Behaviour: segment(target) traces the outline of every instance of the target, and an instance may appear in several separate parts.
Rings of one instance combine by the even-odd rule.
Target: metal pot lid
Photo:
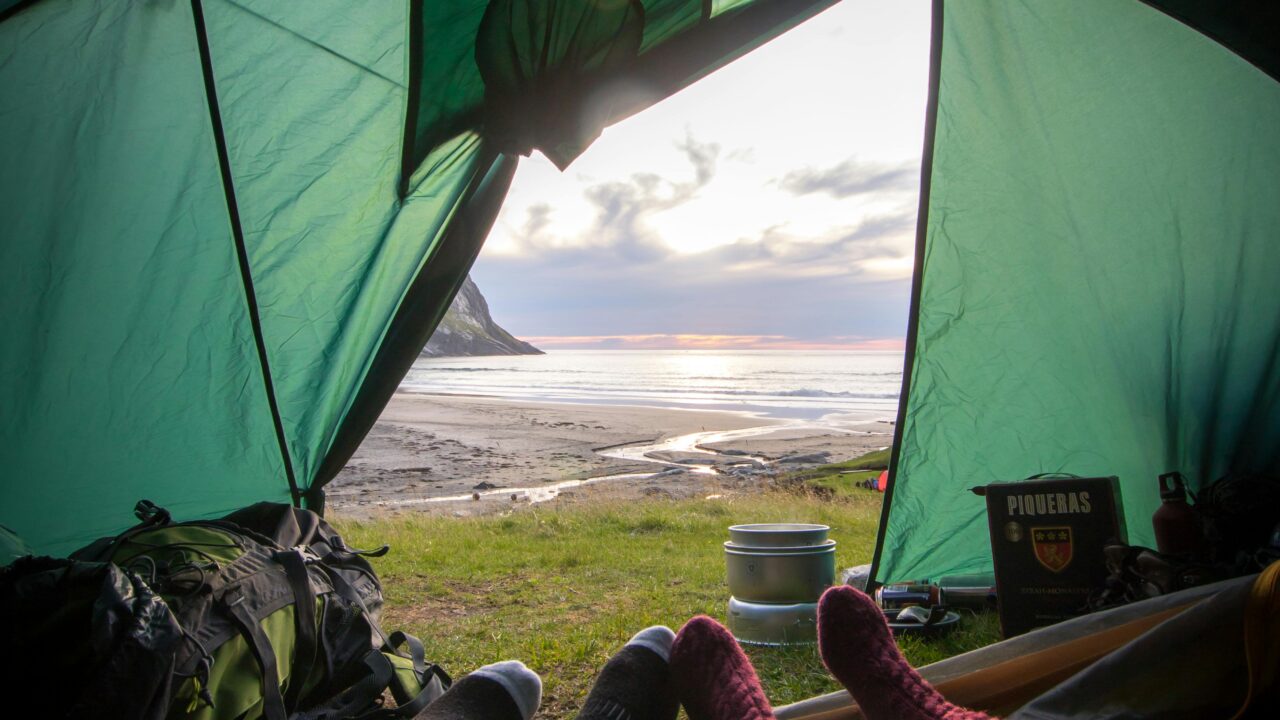
[[[809,546],[825,540],[830,529],[828,525],[797,523],[758,523],[735,525],[728,528],[732,540],[742,546],[780,547],[785,546]]]
[[[729,541],[724,544],[724,551],[733,555],[825,555],[829,552],[836,552],[836,541],[827,541],[820,544],[795,544],[795,546],[777,547],[756,547],[749,544],[739,544]]]
[[[820,554],[834,551],[836,544],[836,540],[827,540],[818,545],[798,546],[764,547],[738,545],[729,540],[723,543],[726,553],[741,555],[791,555]]]
[[[819,524],[791,523],[758,523],[756,524],[748,524],[734,525],[729,527],[730,532],[797,532],[820,531],[830,531],[830,526]]]

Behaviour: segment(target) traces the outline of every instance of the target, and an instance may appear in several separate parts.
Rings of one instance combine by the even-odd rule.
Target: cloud
[[[550,205],[543,203],[538,203],[528,207],[522,236],[534,238],[542,237],[545,231],[550,227],[552,210]]]
[[[714,248],[703,254],[703,261],[716,264],[725,271],[741,273],[760,272],[776,276],[811,277],[828,275],[846,277],[863,276],[866,261],[896,259],[910,252],[909,235],[914,226],[914,216],[906,211],[895,214],[873,216],[852,227],[834,228],[820,237],[797,237],[786,232],[782,226],[773,226],[763,231],[760,237]]]
[[[849,228],[836,228],[822,237],[796,237],[779,227],[767,229],[760,236],[698,253],[627,257],[614,245],[549,247],[542,254],[481,256],[472,272],[499,323],[520,337],[582,336],[578,347],[642,347],[637,336],[653,336],[643,342],[682,347],[670,337],[716,336],[719,346],[739,346],[730,336],[748,336],[755,347],[848,346],[886,338],[891,344],[905,334],[909,284],[912,217],[905,214],[871,218]]]
[[[618,180],[592,183],[582,191],[593,215],[584,231],[558,236],[552,221],[553,205],[530,205],[513,239],[519,250],[481,256],[472,272],[498,322],[512,332],[547,347],[645,348],[650,347],[899,348],[905,336],[915,205],[893,198],[872,215],[863,210],[837,214],[834,227],[801,233],[785,221],[734,241],[695,252],[674,250],[655,229],[654,216],[691,202],[715,179],[723,158],[720,146],[687,136],[677,144],[690,169],[669,179],[650,173],[635,173]],[[865,186],[904,184],[891,170],[863,174]],[[856,172],[844,172],[846,186]],[[805,185],[792,174],[788,183]]]
[[[528,207],[522,230],[514,239],[521,254],[544,254],[558,250],[563,262],[578,263],[589,260],[602,248],[618,258],[633,262],[649,262],[666,258],[672,252],[647,222],[654,214],[675,208],[694,200],[698,194],[715,176],[721,150],[719,144],[698,142],[690,133],[686,138],[674,144],[688,158],[694,174],[692,179],[680,182],[669,180],[652,173],[634,173],[625,180],[593,184],[583,190],[583,196],[595,209],[595,217],[590,227],[579,238],[557,238],[549,235],[551,207],[543,203]]]
[[[693,138],[692,134],[686,131],[686,139],[682,142],[676,143],[677,148],[684,152],[695,169],[696,173],[696,183],[699,188],[705,186],[715,175],[717,162],[721,149],[720,145],[715,143],[699,143]]]
[[[782,188],[796,195],[826,193],[836,198],[842,198],[871,193],[894,191],[911,191],[917,188],[919,180],[919,167],[915,162],[896,165],[885,165],[861,162],[855,158],[850,158],[832,167],[825,169],[806,168],[788,173],[779,183]]]

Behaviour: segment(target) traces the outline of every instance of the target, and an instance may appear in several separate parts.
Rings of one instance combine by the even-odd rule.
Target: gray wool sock
[[[655,625],[647,628],[639,632],[628,641],[627,645],[636,645],[648,648],[657,654],[665,661],[669,661],[670,651],[675,638],[675,633],[667,626]]]
[[[518,660],[509,660],[483,666],[470,674],[474,676],[479,676],[493,680],[505,688],[519,709],[523,720],[529,720],[537,710],[541,701],[542,685],[539,676]]]
[[[518,661],[504,661],[482,667],[460,679],[443,695],[415,716],[415,720],[530,720],[541,701],[541,682],[538,676]]]
[[[666,626],[652,626],[636,634],[606,664],[597,678],[579,715],[577,720],[675,720],[679,707],[677,697],[670,683],[668,661],[675,634]]]

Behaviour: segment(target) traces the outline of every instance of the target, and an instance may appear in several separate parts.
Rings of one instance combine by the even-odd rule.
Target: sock
[[[675,635],[668,627],[653,626],[638,633],[606,663],[596,680],[579,715],[577,720],[676,720],[680,702],[671,686],[668,662]]]
[[[530,720],[541,701],[541,682],[538,676],[518,661],[504,661],[482,667],[459,680],[444,694],[415,716],[415,720]]]
[[[989,715],[959,707],[947,701],[910,666],[897,647],[883,612],[866,594],[847,586],[828,589],[819,601],[818,614],[819,649],[823,662],[832,674],[851,694],[868,720],[992,720]]]
[[[728,630],[709,617],[699,616],[688,621],[678,634],[672,648],[670,661],[672,677],[681,701],[691,720],[775,720],[772,710],[752,665]]]

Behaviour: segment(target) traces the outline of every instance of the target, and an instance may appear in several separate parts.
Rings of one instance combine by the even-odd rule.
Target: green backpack
[[[139,579],[166,603],[181,633],[172,657],[167,718],[187,720],[256,719],[390,718],[411,717],[448,689],[450,678],[440,667],[427,661],[422,643],[405,633],[384,634],[377,622],[382,603],[381,585],[365,557],[385,554],[386,546],[372,552],[349,549],[338,534],[316,514],[287,505],[261,502],[218,520],[173,523],[167,511],[143,500],[135,511],[143,523],[115,537],[102,539],[72,555],[75,561],[108,563]],[[390,689],[397,706],[382,707],[383,692]]]

